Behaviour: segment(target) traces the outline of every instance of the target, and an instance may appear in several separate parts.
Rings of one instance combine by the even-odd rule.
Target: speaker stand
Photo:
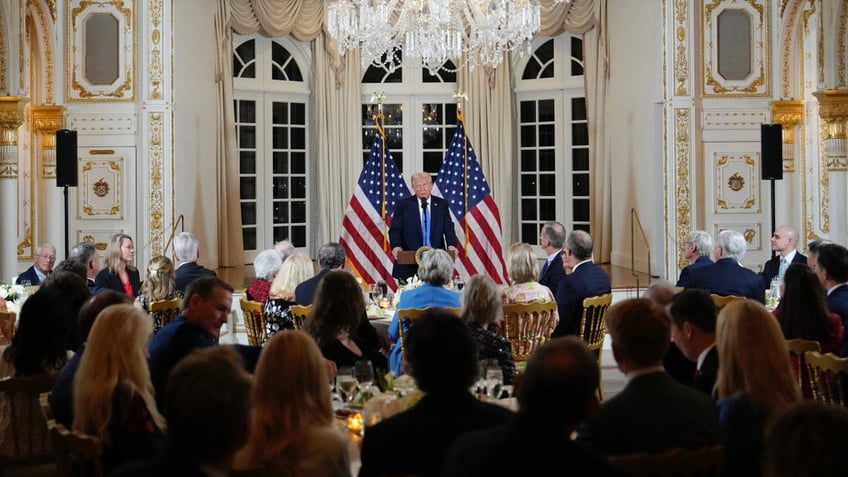
[[[64,194],[64,234],[65,254],[65,258],[69,257],[69,206],[68,187],[66,184],[63,188]]]
[[[774,232],[776,228],[776,201],[775,184],[775,180],[773,177],[770,181],[771,187],[770,186],[771,214],[771,231]],[[773,250],[772,250],[771,256],[774,257],[777,253]]]

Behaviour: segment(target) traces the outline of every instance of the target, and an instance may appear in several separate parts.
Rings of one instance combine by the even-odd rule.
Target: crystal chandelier
[[[326,11],[327,30],[336,41],[341,54],[352,48],[360,48],[363,68],[371,64],[383,67],[391,71],[397,66],[396,55],[402,51],[405,58],[419,58],[433,75],[450,60],[458,67],[466,65],[470,68],[480,65],[495,67],[501,63],[507,51],[518,51],[520,55],[529,50],[531,40],[540,28],[540,8],[538,0],[328,0]]]

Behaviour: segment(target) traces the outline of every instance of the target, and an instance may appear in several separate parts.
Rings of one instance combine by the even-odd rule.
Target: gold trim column
[[[848,171],[848,157],[846,157],[846,141],[848,137],[846,133],[848,122],[848,89],[830,89],[813,92],[819,103],[819,115],[823,121],[822,130],[827,158],[827,171]]]
[[[7,278],[17,273],[17,242],[19,223],[18,211],[20,207],[18,195],[19,162],[18,157],[18,129],[24,122],[25,116],[24,112],[28,98],[17,96],[2,96],[0,100],[0,204],[3,204],[4,216],[3,224],[0,228],[0,277]]]
[[[33,129],[38,132],[40,140],[37,157],[40,157],[41,173],[41,178],[46,179],[51,179],[56,177],[56,145],[55,132],[64,126],[64,117],[65,107],[54,105],[39,105],[31,107]]]
[[[796,127],[802,122],[804,104],[804,100],[779,100],[770,102],[770,107],[772,122],[781,124],[782,128],[783,160],[783,168],[784,172],[795,172],[795,137]]]

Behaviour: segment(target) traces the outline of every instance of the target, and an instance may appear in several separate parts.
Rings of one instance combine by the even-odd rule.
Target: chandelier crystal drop
[[[328,0],[326,6],[326,24],[328,33],[335,39],[342,55],[354,48],[360,48],[363,69],[372,64],[393,71],[398,64],[398,53],[402,52],[404,58],[418,58],[434,75],[449,60],[458,67],[465,66],[472,68],[481,64],[488,67],[496,67],[504,60],[506,52],[516,51],[522,54],[529,51],[530,42],[540,28],[540,6],[537,0]]]

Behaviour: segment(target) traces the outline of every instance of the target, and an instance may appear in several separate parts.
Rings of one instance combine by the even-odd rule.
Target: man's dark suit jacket
[[[772,279],[778,275],[780,263],[780,255],[778,254],[765,262],[761,275],[762,275],[765,287],[770,287]],[[807,264],[807,257],[799,252],[796,252],[791,264]]]
[[[830,311],[837,314],[841,317],[843,325],[844,326],[848,325],[848,285],[841,285],[832,291],[826,298],[827,305]],[[848,332],[843,332],[842,340],[839,351],[840,356],[844,357],[848,355]]]
[[[151,380],[155,390],[158,409],[164,410],[164,401],[165,391],[168,375],[180,360],[196,349],[218,345],[217,340],[212,337],[207,330],[197,323],[187,320],[182,314],[154,335],[149,345],[149,357],[148,362],[151,376]],[[242,355],[246,369],[251,372],[255,367],[261,348],[257,346],[235,345],[236,350]]]
[[[95,280],[91,278],[87,278],[86,283],[87,281],[87,286],[91,297],[92,296],[99,293],[107,290],[107,289],[99,285]]]
[[[708,290],[712,293],[724,296],[732,295],[754,299],[763,304],[765,299],[765,289],[763,279],[760,275],[742,266],[733,258],[723,258],[714,263],[691,271],[687,288],[698,288]]]
[[[506,422],[513,413],[502,407],[478,401],[464,389],[457,394],[441,395],[434,393],[427,394],[412,408],[394,416],[368,429],[362,444],[360,477],[396,475],[438,476],[445,456],[452,443],[458,436],[470,431],[492,428]]]
[[[41,282],[37,274],[33,265],[20,274],[17,278],[15,284],[21,285],[24,280],[29,281],[31,286],[40,285]]]
[[[413,251],[424,245],[420,211],[420,199],[414,195],[399,201],[395,208],[389,233],[391,248],[400,247],[406,251]],[[438,197],[432,196],[428,199],[430,212],[430,240],[432,248],[443,249],[456,245],[455,231],[447,201]],[[418,266],[410,265],[400,265],[395,263],[392,275],[397,278],[408,278],[415,274]]]
[[[295,290],[295,302],[299,305],[312,305],[318,285],[321,280],[330,270],[326,269],[322,269],[314,276],[300,283]]]
[[[539,283],[549,288],[553,294],[557,292],[559,283],[564,276],[565,278],[565,270],[562,261],[562,253],[561,250],[551,262],[548,268],[544,273],[540,275]]]
[[[109,289],[121,293],[126,293],[122,283],[118,275],[107,268],[104,268],[99,272],[95,278],[96,284],[103,288]],[[131,270],[127,269],[127,272],[134,297],[138,296],[141,283],[140,276],[138,270]]]
[[[154,457],[149,460],[132,462],[117,467],[110,477],[146,477],[151,476],[168,477],[172,476],[189,477],[209,477],[210,474],[201,469],[199,465],[186,456],[171,450],[169,450],[163,454]]]
[[[610,464],[606,457],[586,445],[570,440],[564,428],[550,421],[537,422],[519,413],[504,425],[495,428],[467,433],[457,438],[446,456],[441,477],[507,477],[552,475],[553,460],[561,464],[562,475],[579,475],[599,477],[627,475]]]
[[[689,265],[683,268],[680,273],[679,278],[676,284],[677,287],[687,287],[688,282],[691,271],[713,263],[709,257],[701,256],[696,261]]]
[[[555,295],[559,314],[559,322],[552,334],[553,336],[574,335],[578,334],[580,322],[583,311],[582,301],[586,298],[611,293],[611,284],[609,274],[589,260],[579,265],[573,273],[564,276],[560,281]]]
[[[580,430],[579,438],[605,455],[615,455],[642,452],[657,453],[674,447],[695,448],[719,443],[718,410],[710,397],[696,390],[679,383],[664,372],[658,371],[632,378],[619,394],[604,402],[595,418]]]
[[[714,395],[713,389],[716,382],[719,365],[717,349],[714,345],[706,354],[700,368],[698,369],[694,380],[693,387],[711,397]]]
[[[176,269],[175,276],[175,289],[184,293],[188,285],[197,278],[209,276],[216,276],[215,272],[197,264],[196,262],[185,262]]]

